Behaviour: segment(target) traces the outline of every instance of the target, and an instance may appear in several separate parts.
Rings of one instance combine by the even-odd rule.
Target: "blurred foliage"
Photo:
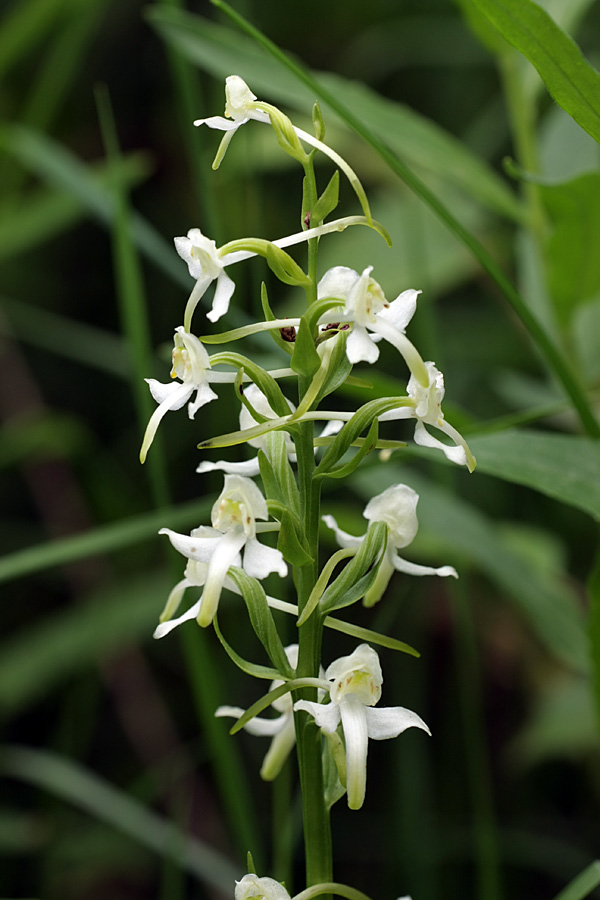
[[[239,133],[217,175],[209,169],[219,136],[190,126],[194,118],[223,112],[223,77],[235,71],[259,94],[287,109],[308,130],[314,93],[207,2],[157,2],[149,9],[129,0],[6,0],[0,11],[0,372],[3,628],[0,649],[0,708],[4,740],[0,755],[0,894],[4,897],[121,898],[229,896],[249,848],[264,873],[298,882],[299,809],[290,765],[273,787],[258,783],[263,744],[242,733],[233,738],[212,714],[218,703],[251,704],[257,685],[238,677],[213,637],[189,624],[158,644],[150,639],[155,621],[182,565],[155,535],[161,525],[185,529],[206,520],[218,476],[193,482],[200,438],[238,428],[235,404],[210,405],[193,423],[183,414],[170,423],[168,444],[159,434],[144,470],[137,461],[142,432],[152,404],[142,378],[165,375],[172,334],[192,284],[171,239],[198,225],[219,243],[248,234],[273,237],[297,231],[300,191],[296,171],[277,151],[268,128]],[[446,418],[468,433],[480,465],[473,477],[414,447],[386,466],[364,468],[349,487],[330,486],[325,502],[343,527],[361,534],[364,499],[400,478],[419,491],[421,530],[411,550],[419,560],[452,562],[462,574],[458,586],[396,579],[374,614],[352,610],[358,624],[391,633],[421,650],[421,660],[393,657],[384,689],[386,701],[416,708],[431,725],[435,737],[425,749],[410,738],[371,750],[368,798],[358,832],[352,812],[334,809],[337,876],[379,897],[411,893],[414,899],[552,897],[583,871],[568,900],[576,900],[597,885],[600,657],[596,520],[600,517],[600,454],[595,436],[585,436],[558,374],[464,240],[397,176],[375,144],[381,141],[516,283],[527,308],[569,366],[584,402],[598,409],[600,370],[599,152],[596,142],[597,104],[583,102],[599,76],[586,62],[582,89],[577,51],[557,25],[573,34],[589,60],[597,59],[600,6],[590,1],[544,0],[556,26],[527,0],[388,0],[285,3],[268,0],[234,0],[234,8],[299,60],[372,136],[372,147],[323,102],[328,142],[348,159],[366,185],[374,214],[393,235],[392,252],[373,234],[356,229],[322,242],[321,264],[372,265],[389,297],[412,285],[424,290],[410,334],[447,375]],[[283,317],[293,303],[258,259],[237,272],[230,328],[260,315],[259,280],[266,280],[271,304]],[[382,369],[363,373],[381,395],[405,391],[393,354],[382,349]],[[235,599],[224,601],[220,627],[235,648],[248,639]],[[519,15],[547,37],[543,59],[524,40]],[[350,649],[346,636],[328,633],[325,663]],[[279,356],[267,339],[254,337],[251,351],[265,364]],[[341,212],[355,213],[353,192],[341,184]],[[530,54],[557,104],[534,69],[513,46]],[[363,389],[345,386],[349,400],[365,397]],[[592,572],[590,629],[585,585]],[[332,167],[324,160],[319,171],[325,185]],[[295,626],[281,617],[289,642]]]

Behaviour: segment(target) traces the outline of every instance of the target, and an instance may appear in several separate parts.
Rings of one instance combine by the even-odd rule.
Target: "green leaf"
[[[312,210],[309,210],[310,214],[311,225],[314,226],[320,223],[337,207],[339,200],[339,170],[336,170],[332,176],[327,186],[315,204]]]
[[[578,306],[594,297],[600,290],[600,255],[589,250],[600,245],[600,172],[590,172],[560,185],[541,185],[539,189],[549,213],[553,228],[545,242],[545,253],[548,275],[548,283],[559,323],[564,327],[569,324],[572,316]]]
[[[600,143],[600,74],[590,65],[573,39],[558,26],[545,10],[531,0],[473,0],[474,5],[487,16],[504,38],[520,51],[534,66],[554,99],[574,120],[596,140]]]
[[[231,885],[240,874],[239,869],[218,851],[182,830],[172,821],[166,820],[128,795],[72,761],[49,752],[23,746],[5,745],[0,752],[0,769],[5,775],[37,786],[125,834],[136,842],[151,849],[154,855],[170,858],[186,871],[225,894],[231,891]]]
[[[291,256],[282,249],[271,243],[268,243],[264,255],[269,266],[278,279],[284,283],[293,286],[306,286],[311,283],[309,278]]]
[[[594,889],[600,885],[600,860],[597,860],[592,863],[562,890],[553,900],[582,900],[590,894]]]
[[[296,337],[291,364],[292,369],[300,375],[311,378],[319,368],[321,361],[315,346],[315,339],[311,325],[306,316],[303,316],[300,321],[300,325]]]
[[[252,677],[269,680],[280,679],[280,674],[276,669],[253,663],[240,656],[229,644],[224,637],[218,623],[217,615],[215,615],[213,621],[213,626],[218,639],[229,657],[240,670]]]
[[[259,388],[266,397],[273,411],[279,416],[286,416],[291,413],[290,406],[276,380],[264,369],[259,365],[241,354],[230,352],[220,352],[212,357],[212,365],[229,364],[238,370],[242,369]]]
[[[525,430],[512,430],[469,438],[470,447],[477,458],[477,471],[532,488],[556,499],[585,511],[600,521],[600,442],[581,436],[544,433]]]
[[[339,479],[346,477],[356,470],[365,457],[371,453],[376,448],[377,444],[379,424],[377,419],[374,419],[367,434],[358,450],[346,464],[338,466],[329,470],[326,474],[327,477]]]
[[[239,588],[247,607],[252,626],[257,636],[263,645],[280,678],[291,678],[293,673],[286,655],[274,622],[271,610],[268,605],[266,595],[262,586],[256,579],[249,576],[242,568],[232,567],[229,570],[229,575]]]
[[[308,549],[304,544],[299,533],[299,526],[297,518],[290,512],[284,508],[281,517],[281,527],[278,538],[277,547],[281,552],[287,562],[291,565],[297,567],[301,567],[309,564],[313,562],[313,558],[309,554]]]
[[[592,685],[596,707],[596,720],[600,723],[600,554],[597,554],[594,567],[588,579],[587,588],[589,603],[588,634],[590,639],[592,672]]]
[[[276,318],[270,306],[266,284],[262,281],[261,286],[261,304],[263,311],[264,317],[266,321],[272,321]],[[293,343],[288,341],[283,340],[279,331],[275,330],[270,330],[269,333],[276,344],[280,348],[290,355],[293,353]]]
[[[291,512],[299,517],[300,511],[300,497],[294,473],[288,455],[289,444],[283,432],[275,432],[268,435],[265,440],[265,452],[273,468],[273,472],[279,487],[279,497]]]
[[[327,375],[325,380],[314,402],[316,406],[326,396],[332,393],[336,390],[348,379],[353,367],[347,357],[346,350],[347,333],[339,331],[337,338],[328,338],[335,339],[335,345],[329,361]],[[335,335],[335,331],[332,331],[332,335]]]

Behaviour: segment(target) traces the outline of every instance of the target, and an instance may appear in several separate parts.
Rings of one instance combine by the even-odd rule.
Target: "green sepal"
[[[324,140],[326,128],[319,103],[316,101],[313,106],[312,111],[312,122],[316,138],[320,141]]]
[[[285,653],[283,646],[274,622],[272,612],[268,604],[264,589],[258,580],[248,575],[242,568],[231,566],[228,573],[239,589],[246,604],[253,629],[266,651],[269,658],[277,670],[277,677],[285,679],[293,677],[294,672]]]
[[[228,364],[239,370],[243,369],[248,376],[260,389],[267,399],[271,407],[278,417],[287,416],[291,414],[290,406],[276,380],[264,369],[243,355],[232,352],[225,351],[212,356],[212,364]]]
[[[265,249],[264,256],[269,266],[278,279],[284,283],[293,286],[301,286],[305,287],[311,285],[311,280],[289,254],[274,244],[269,242]]]
[[[336,169],[327,186],[316,202],[311,212],[311,225],[316,225],[324,221],[327,216],[336,208],[339,202],[339,170]]]
[[[321,360],[315,346],[314,331],[305,315],[301,319],[294,346],[294,350],[290,364],[292,369],[300,375],[311,378],[320,367]]]
[[[345,567],[338,577],[324,591],[319,604],[322,613],[328,613],[334,610],[348,606],[362,598],[371,585],[377,574],[376,564],[384,551],[387,543],[388,527],[385,522],[371,522],[356,554]]]
[[[376,448],[377,444],[379,424],[376,417],[372,423],[366,436],[360,447],[353,457],[345,464],[329,470],[324,477],[336,478],[338,479],[347,477],[350,474],[358,467],[364,458]]]
[[[250,851],[247,851],[247,865],[246,869],[247,873],[256,874],[256,869],[252,854]]]
[[[352,417],[343,427],[325,452],[316,470],[315,475],[327,475],[333,467],[365,429],[370,429],[373,422],[383,413],[403,405],[402,398],[387,397],[371,401],[360,407]]]
[[[218,639],[229,657],[239,669],[250,676],[272,681],[281,678],[281,674],[276,669],[249,662],[241,657],[228,643],[221,632],[216,613],[213,619],[213,626]]]
[[[324,738],[322,756],[325,804],[328,810],[346,793],[346,755],[344,743],[336,730],[335,732],[323,732]]]

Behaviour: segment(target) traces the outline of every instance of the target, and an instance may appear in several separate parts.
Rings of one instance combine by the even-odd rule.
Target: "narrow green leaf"
[[[309,211],[312,226],[320,224],[337,206],[339,201],[339,170],[336,170],[332,176],[327,186],[318,199],[313,209]]]
[[[532,488],[563,502],[581,509],[600,521],[600,443],[584,436],[552,434],[523,429],[507,431],[468,438],[470,446],[477,459],[478,471]]]
[[[305,316],[302,316],[294,345],[294,350],[291,362],[292,369],[299,374],[309,378],[311,378],[319,368],[321,361],[316,349],[313,331],[309,322]]]
[[[406,653],[415,657],[420,657],[420,653],[408,644],[384,634],[370,630],[336,618],[331,616],[326,616],[324,620],[324,625],[332,629],[353,637],[361,641],[375,644],[390,649]]]
[[[592,673],[592,685],[596,707],[596,721],[600,724],[600,554],[598,552],[594,567],[588,579],[587,588],[589,603],[588,631],[590,640]]]
[[[371,522],[357,552],[339,575],[324,591],[319,604],[322,613],[329,613],[336,609],[347,606],[362,598],[368,590],[377,574],[377,564],[386,547],[388,532],[388,526],[383,522]]]
[[[520,51],[536,68],[547,88],[558,104],[585,130],[600,143],[600,74],[590,65],[573,39],[557,25],[545,10],[531,0],[473,0],[474,5],[487,16],[504,38]]]
[[[252,626],[257,636],[263,645],[271,661],[279,673],[279,677],[287,678],[292,677],[293,673],[283,647],[262,585],[256,579],[251,577],[242,569],[232,566],[229,571],[229,575],[239,588],[247,607]]]
[[[34,785],[71,804],[125,834],[136,842],[149,848],[160,857],[169,857],[191,874],[225,894],[231,891],[231,886],[241,873],[233,863],[211,847],[188,834],[126,794],[72,761],[48,752],[23,746],[5,745],[0,752],[0,768],[5,775]]]
[[[253,663],[245,659],[238,654],[225,639],[221,631],[216,614],[212,623],[218,639],[229,657],[236,666],[246,674],[252,677],[269,680],[280,679],[281,675],[276,669]]]
[[[338,434],[327,448],[316,470],[316,475],[321,476],[329,473],[337,461],[341,459],[364,429],[370,429],[373,421],[385,412],[398,407],[402,405],[402,398],[391,398],[387,397],[367,402],[362,406],[342,428]]]
[[[600,885],[600,861],[597,860],[592,863],[582,872],[565,888],[553,899],[555,900],[582,900],[590,894],[594,889]]]
[[[283,508],[281,518],[281,527],[278,538],[277,547],[283,555],[285,560],[291,565],[297,567],[301,567],[310,564],[313,560],[300,537],[298,524],[297,520],[289,511]]]
[[[356,470],[366,456],[372,452],[377,446],[378,430],[378,420],[374,419],[365,438],[357,452],[354,455],[346,464],[330,469],[326,474],[327,477],[339,479],[346,477]]]

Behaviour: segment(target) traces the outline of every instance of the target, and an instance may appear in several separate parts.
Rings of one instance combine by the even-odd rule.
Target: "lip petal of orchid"
[[[222,535],[212,553],[210,560],[200,609],[197,618],[198,624],[202,627],[206,627],[211,624],[217,609],[227,573],[230,567],[236,564],[241,549],[246,541],[246,536],[242,528],[234,528]]]
[[[243,569],[251,576],[260,579],[264,579],[271,573],[276,572],[282,577],[286,577],[288,569],[282,554],[279,550],[265,545],[261,543],[255,538],[249,538],[246,542],[244,553],[244,560]]]
[[[195,386],[182,383],[173,383],[166,385],[161,385],[164,389],[164,399],[156,409],[151,416],[145,431],[139,456],[142,463],[145,461],[148,451],[153,441],[159,425],[162,419],[169,410],[181,408],[189,398],[193,392]],[[161,383],[155,382],[154,389],[158,392],[157,386]],[[151,379],[147,382],[155,381]]]
[[[368,733],[366,713],[368,708],[352,695],[347,695],[339,706],[346,747],[346,760],[348,805],[350,809],[358,809],[363,805],[366,788],[366,767],[368,747]]]
[[[431,732],[429,728],[419,715],[409,709],[401,707],[388,707],[384,708],[364,707],[366,715],[366,726],[368,730],[368,737],[375,740],[383,740],[397,737],[401,733],[409,727],[418,727],[431,736]]]
[[[335,731],[341,720],[340,705],[335,703],[322,704],[311,701],[299,700],[294,703],[294,710],[301,710],[310,714],[314,719],[318,727],[326,731],[331,733]]]

